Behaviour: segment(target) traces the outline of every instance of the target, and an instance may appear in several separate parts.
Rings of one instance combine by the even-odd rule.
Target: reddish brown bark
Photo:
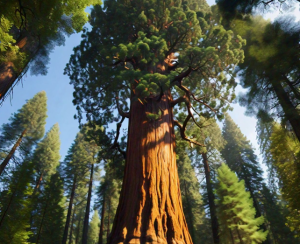
[[[23,137],[26,133],[26,129],[25,129],[20,136],[18,140],[13,147],[2,163],[1,162],[0,169],[0,175],[1,175],[7,165],[12,157],[16,150],[19,146],[21,142]]]
[[[159,102],[149,99],[144,105],[137,101],[133,101],[131,105],[126,162],[125,170],[121,194],[119,204],[110,236],[108,244],[141,244],[139,243],[148,244],[158,243],[171,244],[192,244],[192,240],[190,236],[185,218],[183,212],[179,181],[176,162],[175,145],[175,140],[172,109],[170,105],[170,99],[169,95],[164,94]],[[149,120],[145,113],[153,113],[157,114],[159,110],[163,111],[160,119],[156,120]]]
[[[0,101],[3,99],[6,94],[17,78],[18,76],[14,68],[14,66],[12,62],[8,62],[3,64],[0,66]]]

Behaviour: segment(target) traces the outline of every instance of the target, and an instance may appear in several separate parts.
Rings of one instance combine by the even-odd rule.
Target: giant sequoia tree
[[[119,119],[122,123],[125,118],[129,118],[128,138],[125,171],[119,204],[108,244],[121,243],[192,243],[183,212],[176,163],[174,126],[179,126],[182,138],[195,144],[200,144],[187,137],[185,132],[188,121],[195,119],[193,111],[207,115],[215,113],[220,116],[221,111],[229,106],[228,102],[234,97],[232,93],[235,84],[232,79],[228,80],[235,65],[243,59],[242,45],[245,41],[217,24],[209,13],[205,14],[203,10],[208,9],[204,1],[180,1],[168,0],[148,1],[108,0],[101,6],[97,6],[92,10],[90,22],[93,30],[84,32],[81,44],[75,48],[65,71],[69,76],[75,89],[73,102],[77,106],[79,121],[86,113],[87,119],[105,124]],[[173,116],[173,106],[179,103],[185,104],[181,109],[187,113],[183,124],[179,123]],[[115,118],[114,108],[118,110],[119,116]]]

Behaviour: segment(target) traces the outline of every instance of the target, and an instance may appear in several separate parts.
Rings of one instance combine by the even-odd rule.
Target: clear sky
[[[76,114],[76,110],[72,103],[73,95],[73,87],[69,84],[69,80],[68,76],[63,75],[63,71],[66,64],[69,60],[73,48],[79,44],[81,39],[80,34],[75,34],[66,39],[65,45],[60,47],[56,47],[50,56],[51,60],[49,65],[48,74],[45,76],[31,76],[30,72],[23,78],[23,82],[19,84],[14,88],[11,100],[8,98],[0,108],[0,126],[4,123],[8,122],[10,116],[25,104],[26,100],[31,98],[37,93],[43,90],[46,91],[48,99],[48,115],[46,127],[46,132],[56,123],[58,123],[60,127],[61,148],[60,152],[63,159],[72,143],[78,131],[78,121],[72,117]],[[238,124],[242,132],[251,142],[253,146],[257,149],[256,136],[255,127],[256,119],[244,116],[245,109],[236,104],[233,104],[234,110],[230,114],[235,122]],[[274,17],[277,13],[267,14],[267,18],[275,19]],[[208,3],[213,4],[214,0],[209,0]],[[299,12],[299,5],[297,9]]]

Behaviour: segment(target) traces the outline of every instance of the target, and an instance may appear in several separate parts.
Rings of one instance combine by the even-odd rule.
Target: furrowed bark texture
[[[214,203],[215,198],[211,181],[210,168],[209,168],[207,155],[206,153],[202,153],[203,162],[205,171],[206,183],[208,198],[210,212],[211,218],[211,224],[214,242],[216,244],[217,244],[220,242],[219,237],[219,227],[216,213],[216,209],[215,202]]]
[[[137,101],[132,101],[129,122],[129,127],[127,153],[125,171],[119,204],[110,236],[108,244],[156,244],[160,243],[169,244],[192,244],[192,240],[190,236],[185,218],[183,212],[179,181],[176,162],[174,128],[172,118],[173,116],[168,93],[164,94],[159,102],[152,99],[144,103],[144,105]],[[151,120],[147,118],[146,113],[158,114],[159,110],[163,113],[159,120]]]

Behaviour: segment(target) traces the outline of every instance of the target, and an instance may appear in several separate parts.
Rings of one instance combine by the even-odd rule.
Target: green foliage
[[[19,47],[15,44],[16,40],[14,38],[10,33],[11,28],[13,24],[7,19],[2,15],[0,17],[0,63],[6,62],[9,60],[14,63],[16,68],[20,68],[20,66],[24,63],[26,55],[20,51]]]
[[[267,149],[270,153],[272,157],[272,162],[277,171],[280,182],[281,190],[283,198],[287,201],[290,212],[288,217],[288,221],[287,225],[290,227],[291,231],[294,231],[295,235],[299,237],[299,222],[297,216],[299,216],[300,203],[298,195],[300,183],[299,173],[300,173],[298,161],[299,153],[299,143],[290,133],[285,130],[278,124],[274,124],[271,135],[270,140],[271,142],[269,148]]]
[[[264,221],[264,217],[255,218],[255,209],[249,193],[245,191],[244,181],[238,181],[238,179],[234,172],[232,172],[226,164],[223,164],[218,170],[218,183],[216,191],[218,198],[216,201],[218,208],[218,217],[220,225],[220,239],[222,243],[232,243],[230,242],[239,243],[261,243],[266,240],[267,232],[259,231],[259,227]]]
[[[0,243],[7,243],[18,244],[22,243],[26,244],[29,243],[28,240],[31,233],[28,229],[30,226],[29,222],[30,218],[30,214],[32,205],[30,196],[31,196],[33,190],[30,184],[32,180],[33,170],[33,164],[30,162],[25,162],[17,167],[12,173],[8,187],[8,188],[0,193],[0,211],[1,213],[0,218],[1,222],[0,231]]]
[[[39,243],[47,244],[56,243],[60,243],[62,239],[63,231],[64,227],[65,211],[65,200],[63,186],[63,179],[58,171],[51,176],[44,189],[40,194],[38,198],[38,205],[36,209],[34,209],[35,215],[34,223],[36,224],[37,230],[34,236],[36,241],[37,233],[40,232]]]
[[[194,168],[192,166],[191,161],[188,154],[188,143],[182,141],[176,140],[176,153],[177,159],[178,173],[180,181],[180,186],[182,198],[183,209],[184,213],[193,242],[194,243],[201,243],[206,244],[212,243],[212,239],[209,222],[205,215],[202,198],[200,194],[200,185],[196,176]]]
[[[35,168],[36,168],[39,175],[43,174],[43,177],[50,178],[52,174],[54,174],[59,164],[60,154],[59,155],[60,145],[59,132],[59,128],[58,124],[55,124],[47,133],[41,142],[39,142],[34,153],[33,157],[33,161],[35,164]]]
[[[88,237],[88,244],[98,244],[99,234],[99,226],[100,222],[99,215],[97,210],[95,210],[91,221],[89,226]]]
[[[190,74],[185,77],[183,84],[200,97],[205,97],[205,103],[212,105],[216,111],[228,110],[228,102],[234,98],[233,91],[236,83],[230,77],[236,64],[243,60],[243,53],[241,49],[245,42],[238,36],[218,25],[209,12],[206,4],[202,1],[176,1],[168,0],[167,2],[161,1],[105,1],[104,6],[97,6],[92,10],[90,22],[93,27],[91,31],[84,30],[83,39],[80,45],[74,49],[74,53],[66,67],[65,72],[70,78],[75,89],[73,103],[77,106],[78,120],[82,119],[82,111],[86,111],[87,119],[96,121],[101,119],[104,124],[112,122],[114,117],[113,111],[116,107],[115,96],[119,98],[121,110],[129,110],[128,100],[135,101],[139,99],[142,103],[159,96],[161,92],[172,91],[174,98],[182,95],[178,82],[179,76],[190,70]],[[203,104],[193,100],[193,105],[197,111],[210,114],[211,110]],[[221,73],[225,74],[222,81],[218,79]]]
[[[45,131],[45,127],[47,115],[47,100],[46,93],[43,91],[38,93],[31,99],[29,99],[25,105],[10,117],[9,123],[3,124],[0,129],[0,160],[2,161],[13,146],[18,140],[23,131],[26,130],[26,132],[22,140],[21,148],[20,146],[18,152],[22,156],[26,157],[30,156],[32,147],[36,144],[36,142],[44,136]]]
[[[80,32],[87,21],[89,14],[85,11],[88,6],[92,5],[101,4],[101,0],[55,0],[51,1],[23,0],[13,0],[9,1],[0,1],[0,64],[2,68],[9,65],[13,70],[10,74],[14,74],[12,83],[26,73],[29,67],[31,68],[31,73],[36,75],[39,74],[46,75],[48,65],[50,60],[49,55],[52,50],[57,46],[63,45],[65,41],[65,37],[75,32]],[[0,95],[2,99],[6,93]],[[8,74],[3,73],[4,76]]]

